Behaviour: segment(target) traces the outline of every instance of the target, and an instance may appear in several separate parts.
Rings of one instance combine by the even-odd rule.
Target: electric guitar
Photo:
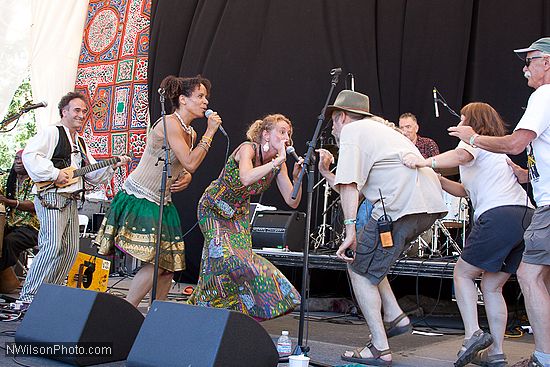
[[[116,157],[108,159],[95,163],[96,164],[87,165],[81,168],[76,168],[71,166],[61,169],[61,171],[67,173],[69,177],[69,181],[64,184],[57,184],[53,181],[48,181],[34,182],[37,188],[37,192],[41,192],[54,187],[60,188],[64,187],[69,186],[77,182],[79,177],[86,175],[86,174],[103,168],[116,163],[120,162],[120,157]]]

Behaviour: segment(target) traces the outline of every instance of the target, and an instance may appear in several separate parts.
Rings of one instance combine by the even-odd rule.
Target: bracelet
[[[276,165],[274,160],[271,161],[272,165],[272,171],[274,174],[278,173],[280,169],[280,165]]]
[[[209,146],[205,143],[201,141],[197,146],[198,147],[199,147],[205,150],[205,151],[207,154],[209,150]]]
[[[344,225],[347,225],[356,224],[357,220],[356,218],[351,219],[350,217],[349,219],[345,219],[343,222]]]
[[[434,169],[436,168],[436,162],[435,158],[432,157],[431,160],[431,168]]]
[[[201,141],[203,141],[203,140],[208,143],[211,143],[213,139],[211,137],[205,136],[204,135],[201,137]]]
[[[18,209],[18,208],[20,204],[20,202],[17,198],[16,200],[16,204],[14,208],[17,209]]]
[[[469,145],[473,147],[473,148],[477,148],[477,146],[475,144],[475,140],[479,135],[480,134],[475,134],[471,136],[469,140]]]
[[[210,149],[211,145],[210,142],[206,141],[208,140],[202,139],[201,138],[200,143],[202,143],[209,147]]]

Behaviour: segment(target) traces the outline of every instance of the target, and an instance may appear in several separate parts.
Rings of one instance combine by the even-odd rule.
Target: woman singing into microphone
[[[301,188],[295,200],[291,198],[293,186],[286,167],[286,145],[291,143],[292,129],[291,121],[281,114],[272,114],[254,122],[247,131],[248,141],[241,143],[230,156],[218,179],[214,180],[205,191],[198,204],[198,214],[200,227],[205,239],[204,243],[199,282],[188,303],[204,306],[224,308],[244,313],[258,320],[267,320],[286,314],[296,307],[300,301],[299,293],[277,268],[265,259],[253,252],[252,247],[249,216],[250,196],[258,194],[268,189],[274,179],[287,204],[293,208],[297,207],[301,198]],[[293,174],[294,180],[299,175],[303,158],[294,165]]]
[[[208,97],[211,85],[209,80],[200,76],[185,78],[168,75],[161,83],[161,90],[172,104],[172,113],[166,116],[166,137],[170,147],[171,176],[167,182],[161,233],[162,237],[159,259],[158,295],[156,299],[164,300],[169,292],[174,272],[185,269],[184,246],[180,221],[177,211],[171,200],[171,194],[185,189],[191,181],[191,173],[195,172],[205,158],[214,135],[223,120],[215,112],[209,115],[205,132],[198,143],[196,133],[191,125],[193,120],[203,117],[208,105]],[[144,152],[137,167],[128,177],[123,186],[123,190],[119,191],[113,200],[96,238],[100,254],[109,254],[113,249],[115,244],[119,249],[145,263],[133,279],[126,300],[137,307],[152,288],[159,218],[160,194],[163,164],[158,164],[159,158],[165,156],[164,145],[164,130],[162,119],[158,119],[150,128]]]

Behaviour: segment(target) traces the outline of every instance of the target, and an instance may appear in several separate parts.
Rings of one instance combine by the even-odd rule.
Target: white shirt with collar
[[[59,131],[57,127],[62,125],[58,123],[57,125],[48,126],[39,131],[39,133],[30,139],[22,155],[23,163],[29,175],[34,182],[51,181],[55,181],[59,175],[60,169],[56,168],[51,160],[54,152],[59,140]],[[111,178],[114,172],[111,166],[85,174],[85,179],[92,184],[98,184]],[[74,152],[78,146],[79,153],[70,153],[72,167],[80,168],[82,164],[82,159],[81,148],[72,138],[68,128],[64,125],[63,127]],[[83,189],[83,180],[79,179],[75,184],[61,188],[52,188],[47,191],[52,191],[57,190],[58,193],[73,193]],[[93,164],[97,162],[91,155],[88,148],[86,147],[87,154],[86,154],[89,164]],[[32,193],[37,194],[36,186],[34,186]]]

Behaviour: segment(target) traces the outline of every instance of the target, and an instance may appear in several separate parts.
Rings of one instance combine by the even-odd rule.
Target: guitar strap
[[[81,168],[89,164],[89,160],[87,156],[87,152],[83,137],[79,136],[77,136],[78,145],[80,150],[82,159],[81,162]],[[80,195],[80,200],[83,205],[85,201],[85,193],[86,189],[85,182],[85,176],[82,176],[83,183],[82,187],[83,187],[81,191],[79,192],[81,196]]]

